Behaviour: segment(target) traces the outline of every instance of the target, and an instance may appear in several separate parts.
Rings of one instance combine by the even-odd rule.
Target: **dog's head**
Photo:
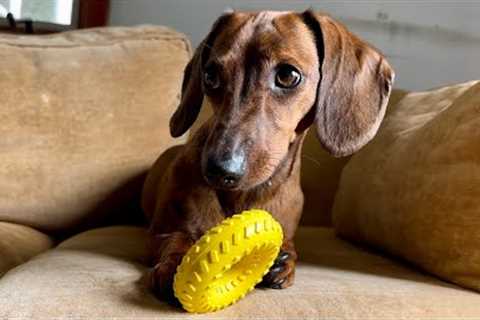
[[[268,180],[286,157],[292,144],[311,124],[315,125],[319,141],[333,156],[344,156],[353,153],[373,138],[384,116],[394,76],[394,72],[383,56],[375,49],[348,31],[345,27],[326,15],[307,11],[303,13],[284,12],[234,13],[225,14],[217,20],[208,36],[199,46],[185,71],[181,102],[170,123],[171,134],[176,137],[186,132],[196,120],[203,102],[211,104],[214,114],[210,120],[211,130],[202,151],[202,170],[207,181],[214,187],[232,189],[247,189],[258,185]]]

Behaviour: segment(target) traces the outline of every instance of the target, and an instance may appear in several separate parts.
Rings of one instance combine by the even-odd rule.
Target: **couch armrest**
[[[48,235],[26,226],[4,222],[0,222],[0,277],[9,270],[25,262],[34,256],[47,250],[53,247],[54,243],[52,239]]]

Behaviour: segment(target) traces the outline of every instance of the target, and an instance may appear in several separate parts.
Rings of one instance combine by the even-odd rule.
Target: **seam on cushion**
[[[69,30],[63,32],[39,35],[32,35],[2,34],[0,38],[7,39],[33,38],[42,39],[51,39],[68,37],[73,35],[82,34],[80,35],[89,34],[97,34],[99,35],[112,34],[116,33],[118,38],[127,37],[133,34],[143,35],[150,34],[158,35],[163,34],[175,35],[179,37],[186,37],[185,35],[175,30],[165,26],[157,25],[138,25],[140,26],[120,27],[102,27],[81,29]]]
[[[186,39],[175,37],[170,38],[168,37],[162,38],[156,37],[158,38],[147,38],[129,39],[127,38],[109,42],[94,44],[96,43],[88,44],[61,45],[44,46],[46,45],[35,45],[27,44],[23,45],[19,44],[4,43],[0,42],[0,46],[14,47],[21,48],[29,48],[36,49],[40,48],[47,49],[58,49],[79,48],[100,47],[104,47],[126,42],[147,41],[160,41],[164,40],[173,41],[179,40],[184,44],[186,43]],[[189,48],[185,48],[190,54]]]
[[[135,30],[135,34],[118,35],[114,36],[114,33],[110,33],[111,37],[105,37],[108,32],[103,33],[97,32],[88,32],[62,33],[60,37],[60,35],[50,37],[46,36],[12,36],[10,39],[10,35],[2,35],[0,38],[0,42],[15,45],[18,40],[22,38],[27,39],[29,38],[44,41],[51,41],[61,39],[65,40],[65,42],[71,42],[72,45],[76,45],[73,37],[80,35],[86,35],[88,34],[102,36],[101,40],[107,43],[112,40],[120,40],[142,38],[148,38],[152,36],[159,38],[165,37],[166,38],[184,38],[184,36],[172,32],[168,34],[164,32],[138,32],[138,30]],[[44,46],[56,46],[54,45],[48,45],[48,44]],[[28,39],[26,42],[29,43]],[[138,37],[133,37],[135,35]]]
[[[119,36],[114,36],[114,32],[110,32],[114,28],[96,28],[77,31],[68,31],[60,34],[41,36],[36,39],[41,39],[42,37],[45,39],[64,39],[69,44],[39,44],[37,45],[29,43],[24,44],[12,42],[8,35],[0,38],[0,46],[16,47],[21,48],[67,48],[90,47],[98,47],[107,46],[129,41],[161,41],[159,40],[174,41],[179,40],[184,43],[185,48],[191,55],[192,51],[191,46],[186,36],[166,27],[152,27],[156,30],[142,32],[140,28],[130,27],[120,28],[127,31],[131,29],[132,33]],[[104,36],[104,35],[109,33],[113,36],[109,39],[104,39],[94,40],[89,43],[75,43],[74,39],[70,39],[66,36],[73,34],[82,35],[90,33],[94,35]],[[12,39],[18,39],[18,36],[12,36]],[[132,37],[136,35],[139,37]]]
[[[53,46],[37,45],[24,45],[5,43],[0,42],[0,46],[21,48],[44,49],[58,49],[81,48],[86,48],[105,47],[127,42],[150,41],[179,41],[183,43],[184,49],[191,57],[193,53],[192,47],[188,39],[181,37],[158,37],[156,38],[142,38],[136,39],[126,38],[115,41],[99,44],[89,44],[67,45],[57,45]]]

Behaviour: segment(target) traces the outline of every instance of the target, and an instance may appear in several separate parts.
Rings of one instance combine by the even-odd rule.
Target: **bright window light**
[[[34,22],[45,22],[64,25],[70,25],[72,22],[72,16],[74,0],[0,0],[0,17],[5,17],[10,11],[13,15],[16,20],[32,19]]]
[[[9,12],[13,14],[13,16],[15,19],[19,19],[21,17],[22,1],[23,0],[10,0],[9,5]]]
[[[71,23],[73,0],[57,0],[55,10],[56,8],[55,16],[56,14],[56,19],[57,23],[61,24],[68,25]]]
[[[7,13],[8,15],[8,10],[2,5],[0,3],[0,17],[6,17]]]

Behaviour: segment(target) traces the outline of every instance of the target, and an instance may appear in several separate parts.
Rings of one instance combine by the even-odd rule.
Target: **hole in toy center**
[[[257,283],[262,277],[271,260],[275,258],[277,251],[273,246],[264,246],[253,250],[249,253],[245,255],[238,261],[232,261],[231,267],[216,276],[216,280],[212,283],[209,290],[210,301],[215,304],[232,299],[238,299],[251,287]]]

